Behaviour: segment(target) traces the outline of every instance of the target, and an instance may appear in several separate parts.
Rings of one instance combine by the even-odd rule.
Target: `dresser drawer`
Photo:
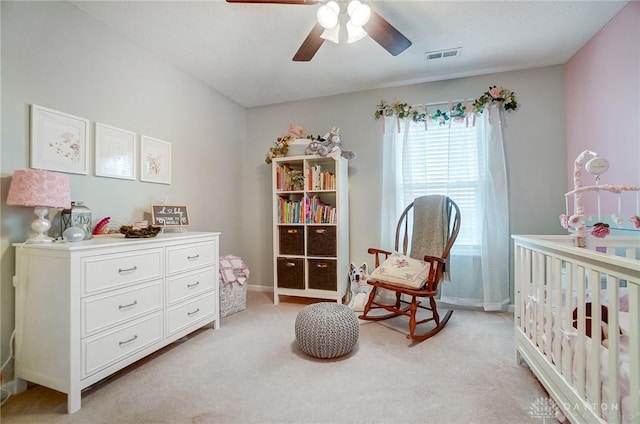
[[[83,335],[88,335],[125,322],[160,309],[162,305],[162,281],[158,280],[152,283],[123,289],[103,295],[93,296],[85,299],[82,304],[83,330]]]
[[[204,242],[202,243],[197,243],[171,247],[167,248],[167,275],[172,275],[177,273],[199,268],[206,266],[214,266],[217,257],[216,244],[212,242]]]
[[[215,288],[218,282],[215,268],[209,268],[184,274],[168,279],[167,284],[167,304],[171,305],[190,297],[198,295],[204,292]]]
[[[146,317],[86,339],[83,342],[83,378],[91,375],[117,362],[162,340],[162,317],[160,312]]]
[[[151,249],[147,250],[107,255],[86,257],[82,259],[82,269],[83,295],[91,294],[128,285],[161,278],[162,274],[162,249]]]
[[[168,311],[167,316],[167,336],[171,335],[190,326],[190,325],[207,317],[213,319],[217,306],[216,301],[215,292],[212,292],[204,296],[184,303]]]

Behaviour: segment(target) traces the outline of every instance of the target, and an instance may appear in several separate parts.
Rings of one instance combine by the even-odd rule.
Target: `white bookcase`
[[[274,158],[272,163],[274,282],[274,303],[278,304],[280,295],[334,300],[340,304],[348,286],[349,248],[348,181],[348,161],[341,157],[335,158],[312,155]],[[294,186],[291,176],[300,172],[304,177],[303,186]]]

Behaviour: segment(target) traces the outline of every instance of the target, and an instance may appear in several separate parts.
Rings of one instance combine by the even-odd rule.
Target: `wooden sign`
[[[190,225],[187,208],[186,206],[178,205],[152,205],[152,225],[157,226],[162,226],[166,227],[171,226],[188,226]]]

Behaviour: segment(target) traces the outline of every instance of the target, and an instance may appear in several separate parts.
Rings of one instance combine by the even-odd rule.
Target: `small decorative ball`
[[[67,228],[63,233],[63,239],[68,242],[74,242],[81,241],[84,239],[85,235],[85,231],[81,228],[72,226],[72,227]]]

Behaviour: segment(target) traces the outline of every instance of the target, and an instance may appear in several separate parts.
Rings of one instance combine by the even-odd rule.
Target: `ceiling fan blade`
[[[253,3],[258,4],[262,3],[267,4],[281,4],[304,5],[310,5],[317,4],[319,1],[311,0],[226,0],[227,2],[232,3]]]
[[[293,61],[310,61],[316,53],[325,40],[319,36],[323,33],[324,29],[320,24],[316,23],[316,24],[308,35],[305,39],[293,58]]]
[[[372,10],[370,20],[364,27],[364,28],[368,35],[389,52],[391,55],[396,56],[412,45],[411,41],[408,39],[386,20]]]

